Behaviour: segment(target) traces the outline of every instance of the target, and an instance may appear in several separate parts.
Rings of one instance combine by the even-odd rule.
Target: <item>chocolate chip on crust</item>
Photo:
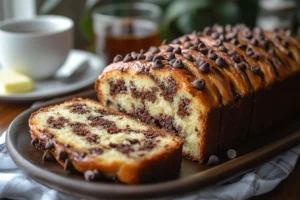
[[[76,170],[73,165],[71,161],[68,159],[66,159],[64,163],[64,170],[67,171],[76,172]]]
[[[46,151],[43,155],[42,160],[44,161],[51,162],[55,161],[55,159],[53,155],[51,155],[53,154],[48,151]]]
[[[58,152],[57,159],[61,161],[65,161],[67,159],[67,155],[64,150],[61,150],[61,148]]]
[[[48,141],[45,145],[45,149],[47,150],[51,150],[54,149],[54,145],[52,141]]]
[[[87,181],[98,181],[105,180],[106,178],[102,172],[98,170],[94,169],[95,170],[89,170],[84,173],[84,176]]]
[[[38,144],[39,143],[39,139],[35,137],[35,139],[34,137],[31,141],[31,144],[34,146]]]

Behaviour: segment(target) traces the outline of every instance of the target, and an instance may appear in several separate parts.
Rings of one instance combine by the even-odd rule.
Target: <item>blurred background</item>
[[[194,30],[201,30],[205,27],[214,23],[223,24],[229,24],[244,23],[251,27],[257,25],[265,29],[284,28],[290,28],[296,33],[300,22],[300,8],[298,0],[141,0],[137,1],[131,0],[64,0],[0,0],[0,9],[2,8],[2,12],[0,11],[0,19],[12,17],[27,17],[36,14],[50,14],[63,15],[72,18],[76,24],[76,39],[75,43],[76,47],[81,47],[93,42],[94,36],[93,32],[92,13],[95,8],[100,7],[106,4],[125,2],[144,2],[156,4],[162,9],[162,16],[160,22],[160,38],[166,38],[171,39]]]
[[[110,4],[134,2],[141,2],[155,4],[161,9],[161,14],[154,20],[158,28],[157,29],[158,40],[169,39],[173,39],[183,34],[192,32],[194,30],[203,30],[206,26],[210,26],[216,23],[223,25],[230,24],[243,23],[251,27],[258,26],[264,29],[273,30],[277,28],[291,29],[296,35],[299,31],[300,19],[300,6],[298,0],[138,0],[140,1],[129,0],[125,1],[121,0],[21,0],[0,0],[0,19],[4,19],[14,17],[30,17],[34,15],[41,15],[50,14],[66,16],[73,19],[75,23],[75,48],[84,48],[94,52],[98,50],[100,57],[104,48],[111,47],[116,44],[123,45],[132,44],[132,42],[117,43],[114,41],[104,40],[100,38],[103,36],[102,32],[108,33],[108,31],[116,32],[117,25],[112,25],[103,27],[103,16],[98,18],[98,22],[93,21],[93,14],[100,8],[106,8],[105,5]],[[122,11],[115,10],[111,13],[104,11],[104,15],[111,15],[124,17]],[[124,28],[124,22],[118,33],[124,35],[124,30],[131,30],[131,27]],[[157,45],[154,39],[150,45]],[[99,35],[95,29],[106,29],[98,31]],[[119,52],[112,51],[114,55]],[[151,14],[144,12],[146,16]],[[126,48],[127,52],[132,49]],[[147,42],[143,40],[144,46]],[[116,51],[122,52],[120,48]],[[101,45],[106,42],[108,45]],[[126,9],[130,13],[130,9]]]

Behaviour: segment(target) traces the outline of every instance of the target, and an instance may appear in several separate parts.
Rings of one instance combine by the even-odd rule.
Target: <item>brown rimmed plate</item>
[[[150,184],[138,185],[126,185],[114,183],[98,182],[86,182],[81,174],[73,174],[65,171],[56,163],[48,163],[42,161],[42,153],[33,147],[30,143],[31,141],[28,124],[28,119],[31,113],[42,107],[60,103],[73,97],[67,97],[45,102],[37,107],[31,108],[23,112],[13,121],[9,127],[6,140],[7,148],[12,158],[18,166],[32,178],[37,181],[49,187],[65,193],[85,198],[94,199],[102,198],[107,199],[127,199],[150,198],[179,195],[189,193],[207,186],[215,184],[232,176],[246,171],[270,159],[281,152],[290,148],[300,143],[300,118],[287,121],[276,127],[264,133],[263,136],[258,137],[236,148],[242,155],[234,160],[228,160],[219,165],[211,167],[204,165],[200,165],[187,160],[183,159],[181,172],[178,178],[170,181]],[[96,96],[93,90],[79,95],[83,97],[95,99]]]

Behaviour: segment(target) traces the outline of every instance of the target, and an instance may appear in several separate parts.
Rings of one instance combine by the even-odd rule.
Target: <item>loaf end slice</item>
[[[123,114],[111,110],[92,100],[77,98],[58,105],[42,108],[30,116],[29,123],[32,140],[32,144],[37,148],[45,152],[44,157],[49,157],[53,156],[66,170],[82,172],[87,180],[112,179],[116,178],[120,181],[127,184],[134,184],[164,180],[174,178],[178,173],[180,169],[181,163],[182,140],[178,137],[143,123]]]

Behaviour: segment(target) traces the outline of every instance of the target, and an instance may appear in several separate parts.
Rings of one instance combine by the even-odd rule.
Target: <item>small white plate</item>
[[[31,92],[15,94],[0,94],[0,100],[19,101],[24,101],[37,100],[49,98],[62,95],[68,93],[78,90],[93,84],[94,82],[102,71],[105,65],[103,61],[99,59],[96,55],[85,51],[77,50],[72,50],[69,55],[70,56],[78,55],[87,57],[89,61],[89,66],[76,80],[68,82],[64,82],[56,79],[51,79],[40,81],[34,82],[34,90]]]

